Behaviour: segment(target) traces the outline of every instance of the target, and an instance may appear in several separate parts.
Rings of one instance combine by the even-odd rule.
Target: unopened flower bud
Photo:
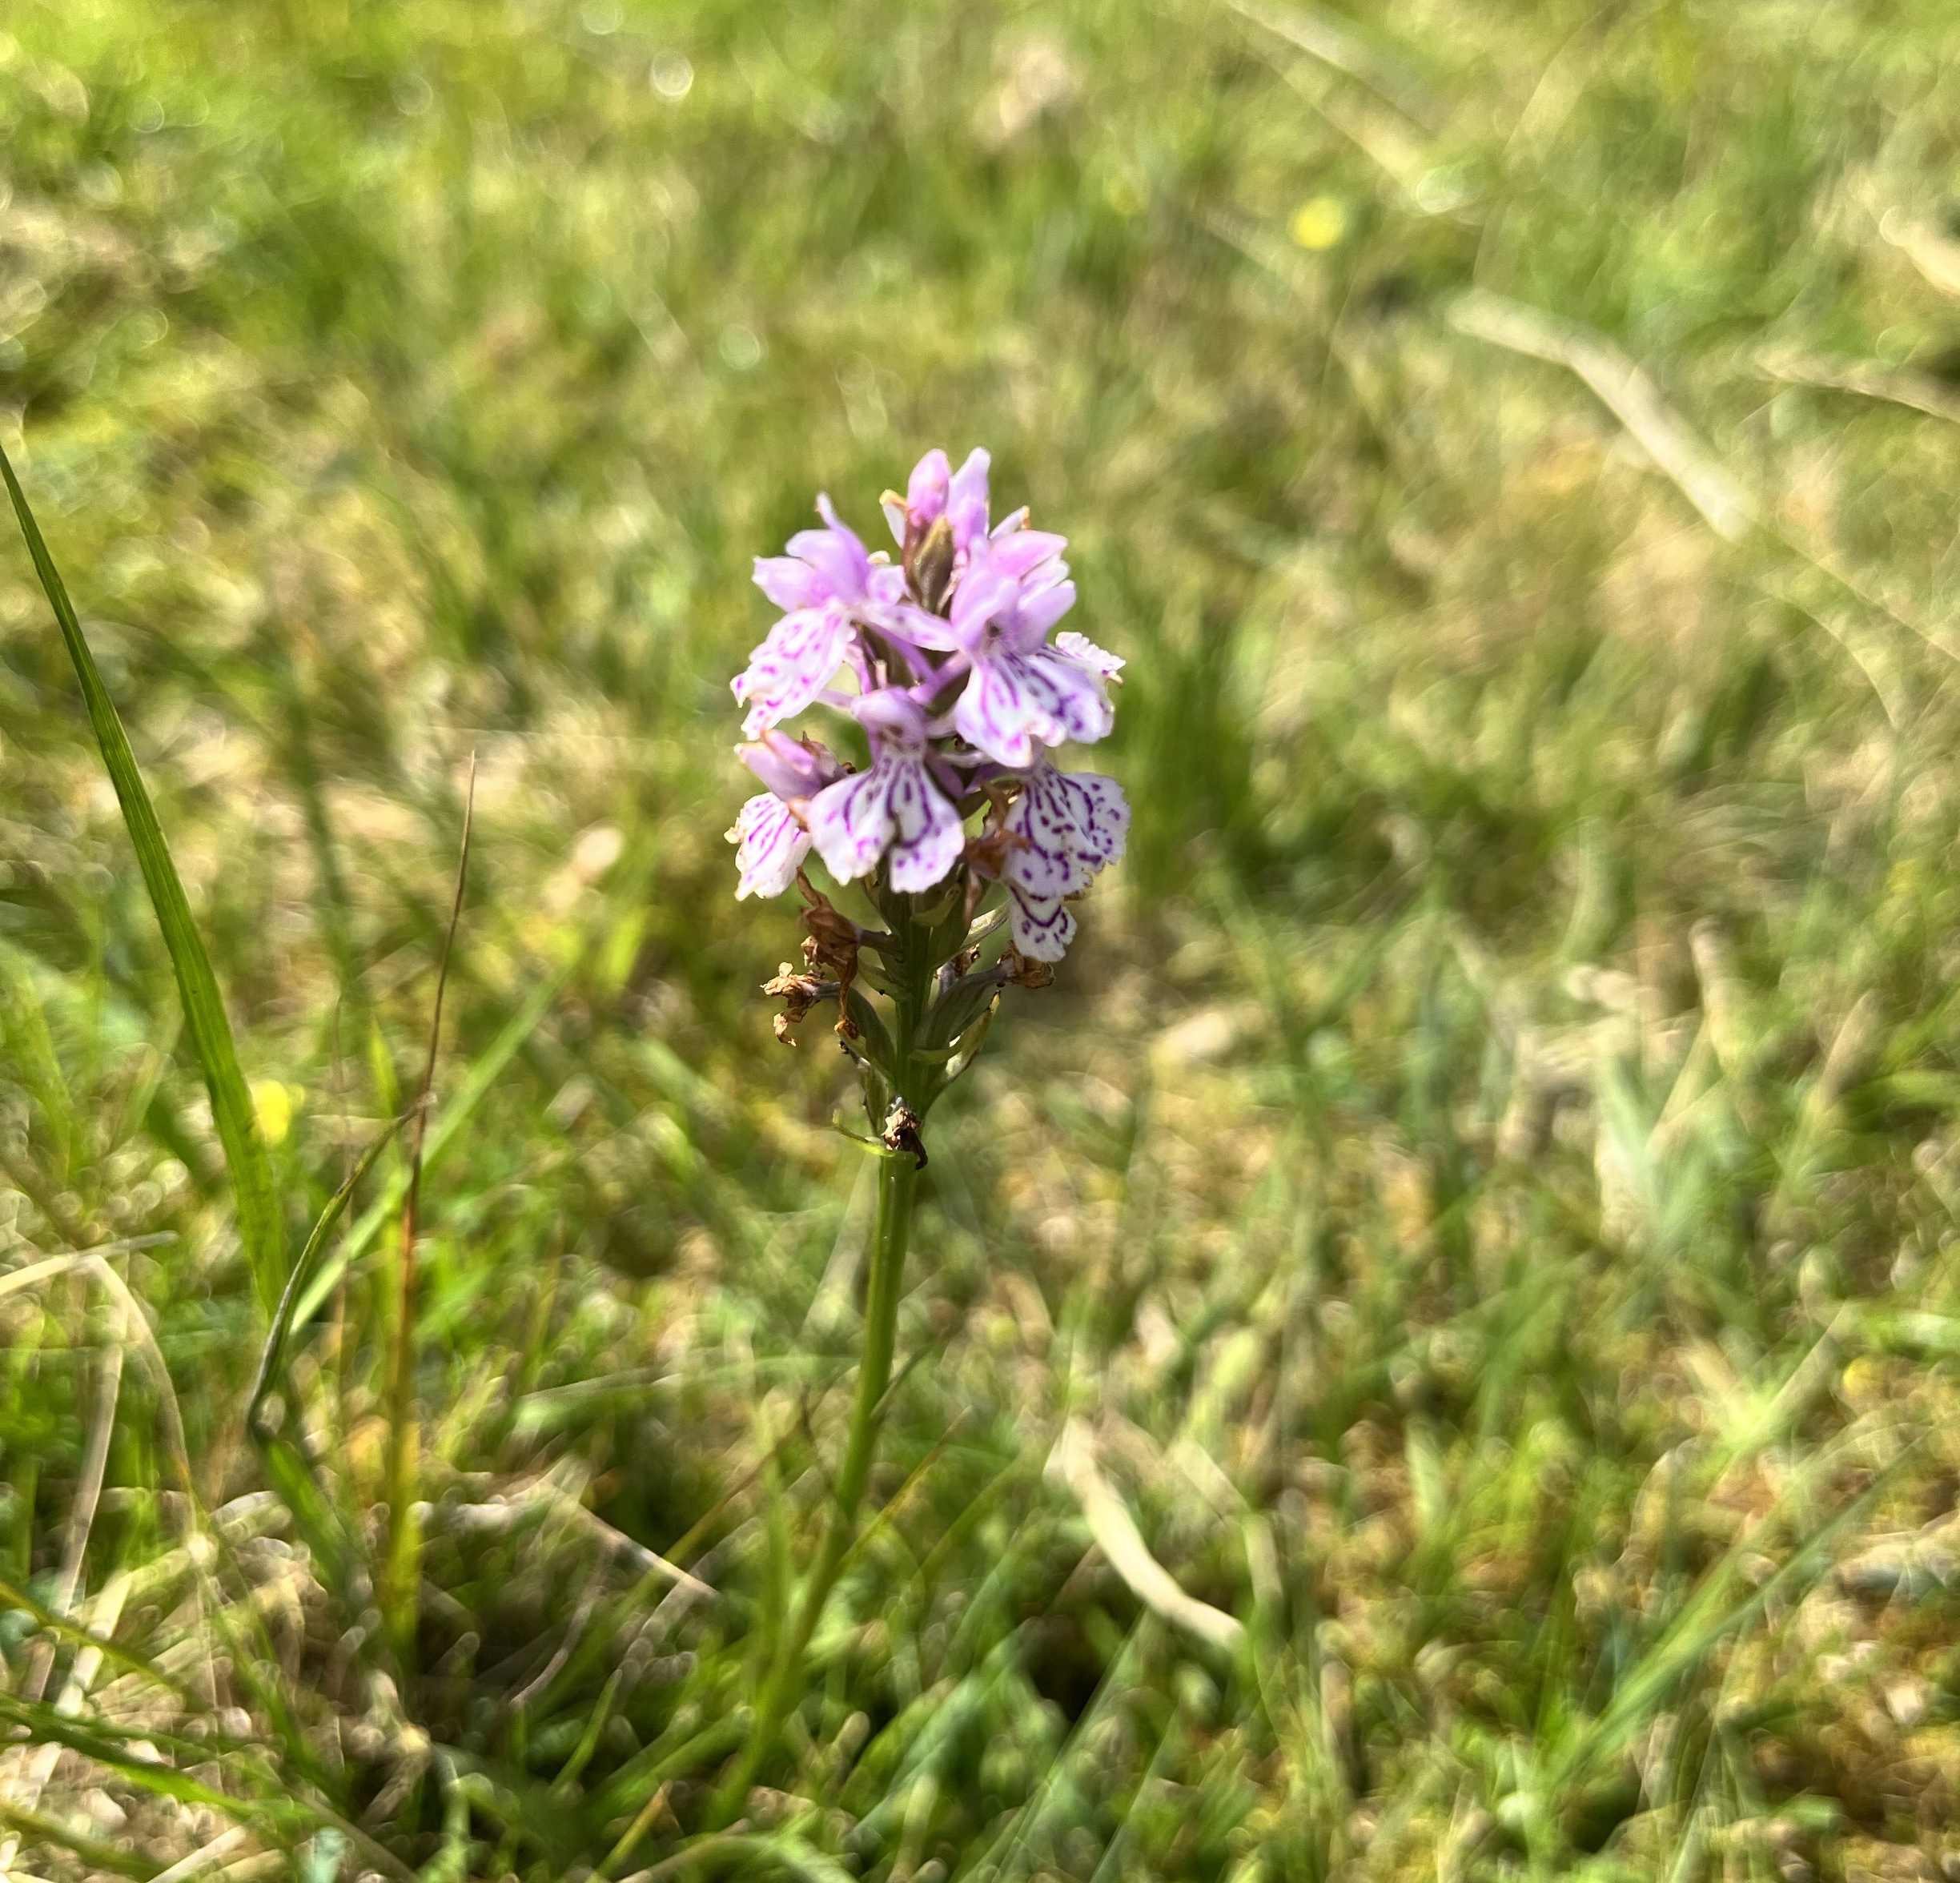
[[[942,513],[921,533],[909,532],[903,557],[904,571],[921,604],[930,613],[938,614],[942,610],[954,569],[956,549],[952,525],[946,516]]]
[[[821,743],[812,738],[793,739],[773,728],[765,729],[757,741],[737,747],[737,755],[768,791],[788,802],[806,799],[844,774],[845,768]]]

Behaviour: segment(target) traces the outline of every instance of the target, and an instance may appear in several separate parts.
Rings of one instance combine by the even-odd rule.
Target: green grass
[[[9,9],[0,31],[0,425],[125,725],[222,992],[282,1214],[274,1235],[227,1176],[243,1121],[214,1122],[198,1039],[75,671],[24,546],[0,550],[0,1852],[15,1873],[148,1877],[238,1827],[206,1875],[1133,1879],[1934,1876],[1960,1861],[1960,25],[1938,2],[1475,7],[1406,0],[1348,15],[1178,0],[1152,6],[87,1]],[[1131,853],[1083,909],[1084,938],[1054,991],[1019,996],[935,1121],[874,1501],[812,1653],[810,1685],[734,1841],[692,1844],[809,1562],[850,1399],[871,1177],[832,1126],[849,1069],[808,1029],[778,1050],[757,987],[794,948],[788,905],[737,905],[721,833],[743,793],[727,680],[767,619],[746,561],[832,494],[867,531],[921,449],[995,450],[997,490],[1066,532],[1083,626],[1128,657],[1111,766],[1137,805]],[[422,1588],[413,1653],[394,1652],[374,1578],[387,1546],[385,1396],[406,1148],[380,1150],[296,1303],[286,1380],[247,1415],[272,1299],[247,1248],[295,1251],[412,1098],[427,1048],[472,753],[478,767],[470,889],[452,962],[421,1202]],[[1210,1644],[1140,1604],[1051,1464],[1070,1419],[1151,1551],[1243,1644]]]

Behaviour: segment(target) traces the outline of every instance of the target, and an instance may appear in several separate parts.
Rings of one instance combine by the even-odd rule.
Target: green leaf
[[[281,1216],[272,1168],[259,1134],[219,990],[155,813],[114,703],[103,684],[66,589],[10,461],[0,450],[0,468],[43,590],[48,597],[79,681],[94,736],[117,794],[178,983],[187,1028],[203,1066],[216,1130],[225,1153],[235,1201],[239,1230],[261,1304],[269,1314],[278,1299],[285,1271]]]
[[[999,998],[1002,984],[998,981],[975,978],[955,981],[929,1011],[918,1029],[914,1043],[915,1051],[948,1053],[959,1038]]]

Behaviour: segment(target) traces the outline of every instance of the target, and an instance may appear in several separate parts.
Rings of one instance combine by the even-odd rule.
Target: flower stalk
[[[865,1309],[863,1343],[849,1435],[816,1558],[789,1628],[780,1639],[765,1679],[749,1741],[721,1799],[716,1821],[730,1822],[774,1749],[784,1722],[800,1699],[803,1659],[858,1531],[858,1519],[874,1459],[881,1409],[890,1383],[918,1167],[914,1157],[903,1151],[882,1150],[879,1159],[877,1205]]]

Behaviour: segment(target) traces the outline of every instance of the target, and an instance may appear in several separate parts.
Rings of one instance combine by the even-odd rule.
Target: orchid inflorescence
[[[919,460],[903,496],[888,491],[882,500],[900,556],[871,552],[820,496],[822,528],[796,534],[783,556],[757,558],[755,582],[784,612],[733,685],[750,740],[737,753],[766,789],[745,802],[729,837],[738,844],[739,896],[804,893],[806,974],[785,970],[767,989],[788,1002],[777,1034],[821,999],[839,1000],[838,1031],[866,1070],[874,1119],[901,1103],[917,1114],[970,1059],[1004,983],[1043,985],[1076,932],[1069,905],[1123,849],[1130,809],[1114,779],[1058,769],[1049,754],[1067,742],[1094,743],[1112,729],[1111,687],[1123,663],[1075,632],[1051,633],[1076,600],[1059,536],[1028,528],[1025,508],[990,525],[987,452],[975,449],[956,473],[937,449]],[[857,770],[813,737],[793,738],[779,728],[813,705],[850,715],[868,741],[870,765]],[[804,865],[813,849],[838,884],[862,881],[887,929],[862,929],[810,885]],[[895,1003],[899,1032],[888,1030],[855,984],[862,978]],[[1006,946],[983,966],[990,940],[1006,928]]]

